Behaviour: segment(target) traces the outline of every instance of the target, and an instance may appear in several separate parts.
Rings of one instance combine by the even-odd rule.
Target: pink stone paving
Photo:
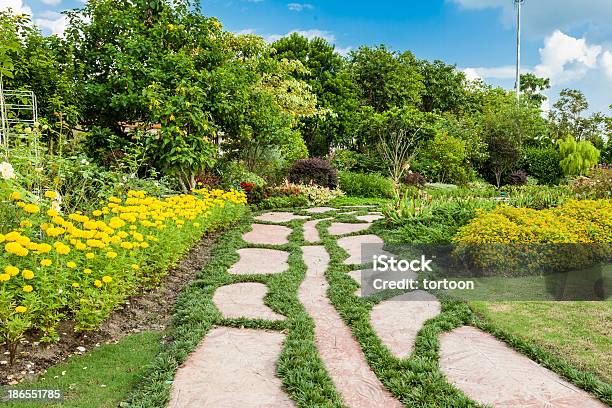
[[[374,255],[384,255],[391,256],[392,254],[383,250],[384,243],[382,239],[375,235],[360,235],[341,238],[337,241],[339,246],[349,253],[349,257],[343,262],[348,265],[370,263],[372,260]]]
[[[277,225],[257,224],[253,224],[250,232],[245,233],[242,237],[244,241],[253,244],[281,245],[289,243],[288,238],[293,229],[283,226]]]
[[[367,222],[370,223],[384,218],[385,217],[379,214],[369,214],[367,215],[356,216],[355,218],[361,221]]]
[[[531,408],[602,408],[606,406],[593,398],[586,392],[577,388],[550,371],[510,348],[504,343],[490,335],[470,326],[463,326],[441,336],[440,341],[440,367],[451,383],[461,390],[473,400],[496,407]]]
[[[327,218],[323,219],[319,219],[307,221],[303,224],[304,236],[305,240],[310,243],[314,243],[320,241],[320,235],[316,227],[318,223],[329,220],[331,218]]]
[[[253,218],[258,221],[278,223],[282,223],[289,222],[295,220],[305,219],[310,217],[304,216],[295,215],[290,212],[269,212]]]
[[[314,207],[306,210],[306,212],[313,214],[317,214],[324,213],[337,210],[336,208],[328,207]]]
[[[409,356],[415,343],[418,333],[426,321],[437,316],[441,310],[439,301],[428,292],[418,290],[400,295],[379,303],[373,307],[370,317],[370,323],[382,342],[396,358],[404,358]]]
[[[231,274],[241,275],[258,274],[273,274],[285,272],[289,268],[288,261],[289,252],[271,249],[249,248],[237,250],[240,257],[239,261],[232,266],[228,271]]]
[[[220,327],[211,330],[199,346],[189,357],[183,366],[178,370],[173,383],[169,408],[243,408],[247,407],[268,408],[294,407],[295,405],[283,390],[281,381],[275,376],[277,359],[280,354],[285,337],[282,333],[269,331]]]
[[[315,342],[322,360],[345,404],[352,408],[361,408],[382,407],[389,408],[402,407],[403,405],[391,396],[371,370],[367,363],[359,345],[352,336],[351,332],[328,300],[326,293],[329,286],[324,274],[329,262],[329,255],[323,246],[304,246],[302,250],[307,269],[306,276],[299,290],[299,298],[302,303],[315,322]]]
[[[349,234],[362,231],[370,227],[371,223],[346,223],[336,222],[332,223],[328,229],[328,233],[335,236]]]
[[[213,299],[215,305],[225,318],[239,318],[243,317],[252,319],[275,320],[283,320],[285,317],[275,312],[264,304],[264,299],[268,291],[266,284],[248,282],[250,283],[237,283],[219,287],[215,292]]]

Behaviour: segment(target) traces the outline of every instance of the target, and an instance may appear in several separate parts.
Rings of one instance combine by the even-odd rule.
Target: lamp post
[[[521,48],[521,7],[524,0],[513,0],[517,9],[517,34],[516,41],[517,39],[516,58],[516,77],[515,84],[517,101],[520,101],[520,64],[521,52],[520,54]]]

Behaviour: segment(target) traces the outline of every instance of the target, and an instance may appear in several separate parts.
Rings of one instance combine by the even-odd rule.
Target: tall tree
[[[455,65],[450,65],[438,60],[432,62],[422,59],[419,63],[419,69],[422,76],[425,88],[422,98],[421,109],[427,112],[451,112],[457,114],[461,112],[466,108],[467,96],[467,92],[465,74],[457,69]]]

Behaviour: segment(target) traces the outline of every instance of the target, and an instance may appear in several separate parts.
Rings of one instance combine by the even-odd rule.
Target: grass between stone
[[[127,336],[114,344],[106,344],[94,349],[83,355],[72,356],[66,362],[58,364],[48,369],[38,380],[31,382],[25,382],[13,388],[16,389],[58,389],[64,391],[65,402],[49,404],[51,403],[18,401],[1,405],[10,408],[43,407],[86,408],[96,407],[103,408],[116,407],[125,397],[146,371],[145,367],[154,359],[160,349],[160,341],[161,333],[151,331]]]
[[[169,331],[172,340],[154,361],[140,385],[132,394],[128,405],[132,407],[165,407],[168,401],[170,389],[175,372],[213,326],[224,326],[279,330],[288,334],[277,367],[277,373],[289,395],[301,407],[344,407],[318,355],[314,341],[314,323],[297,298],[298,289],[305,275],[305,267],[300,246],[304,245],[302,227],[304,219],[276,225],[286,225],[294,229],[287,245],[278,246],[246,244],[240,236],[251,229],[252,217],[245,217],[240,224],[222,236],[213,252],[213,257],[197,281],[183,292],[175,307],[175,313]],[[286,316],[286,320],[278,322],[247,319],[224,319],[211,300],[218,287],[237,282],[257,282],[265,284],[270,288],[264,302],[274,311]],[[247,247],[281,249],[289,252],[289,271],[274,275],[231,275],[227,271],[239,258],[236,250]]]

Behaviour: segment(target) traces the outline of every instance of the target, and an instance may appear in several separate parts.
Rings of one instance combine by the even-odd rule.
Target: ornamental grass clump
[[[20,227],[0,233],[0,342],[6,343],[12,356],[18,343],[28,330],[37,341],[55,341],[59,338],[56,329],[61,320],[73,318],[76,331],[93,330],[121,303],[144,288],[155,286],[179,256],[206,232],[225,227],[239,218],[245,211],[246,198],[243,192],[201,189],[189,195],[180,195],[161,199],[150,197],[143,191],[129,191],[125,197],[110,197],[102,207],[87,214],[78,211],[70,214],[63,214],[52,208],[50,200],[41,200],[36,203],[26,203],[17,192],[11,194],[12,205],[21,218]],[[52,200],[51,194],[45,194],[45,198]]]

